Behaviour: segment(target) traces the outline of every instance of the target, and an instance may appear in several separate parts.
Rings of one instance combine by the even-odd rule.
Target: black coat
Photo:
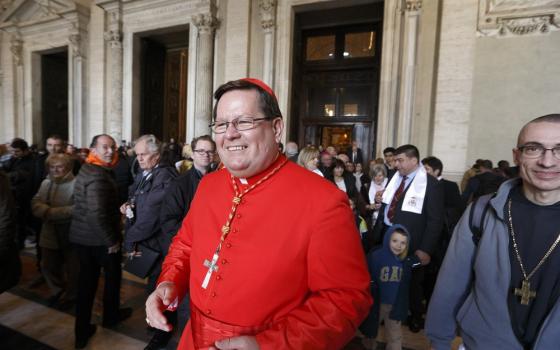
[[[0,170],[0,293],[16,285],[21,275],[21,262],[19,256],[19,250],[16,244],[15,238],[16,234],[15,213],[15,204],[13,200],[7,175]]]
[[[161,237],[160,242],[164,254],[166,254],[173,238],[180,228],[184,219],[190,208],[190,206],[202,177],[202,174],[193,166],[189,171],[173,180],[167,190],[164,196],[164,200],[161,207],[160,216]]]
[[[76,178],[74,190],[74,206],[69,238],[71,242],[82,245],[89,246],[112,246],[119,242],[121,238],[120,231],[120,221],[121,215],[119,209],[120,205],[118,195],[118,189],[115,179],[113,169],[86,163],[81,168]]]
[[[350,162],[356,164],[358,163],[363,164],[363,159],[362,150],[359,148],[358,147],[355,158],[354,156],[353,158],[353,153],[352,149],[351,149],[345,153],[349,158]]]
[[[129,194],[128,203],[134,203],[134,218],[127,221],[124,244],[125,251],[134,251],[134,245],[141,242],[145,245],[157,251],[161,252],[162,248],[159,242],[159,238],[161,230],[159,214],[166,190],[177,176],[177,172],[174,167],[160,164],[152,170],[150,174],[143,179],[142,171],[138,173],[133,184],[129,187]]]
[[[436,178],[427,175],[427,187],[422,212],[419,214],[401,210],[406,193],[410,186],[406,188],[397,205],[393,221],[394,224],[400,224],[406,227],[409,231],[411,235],[411,246],[408,254],[412,254],[419,249],[431,255],[435,252],[438,246],[444,220],[444,208],[443,187]],[[368,246],[382,242],[383,236],[387,228],[384,222],[386,204],[383,204],[380,209],[378,218],[373,229],[373,239],[369,240]]]
[[[33,174],[35,162],[33,155],[30,153],[20,158],[12,158],[9,165],[7,172],[14,197],[19,206],[24,206],[22,205],[28,206],[33,194]]]

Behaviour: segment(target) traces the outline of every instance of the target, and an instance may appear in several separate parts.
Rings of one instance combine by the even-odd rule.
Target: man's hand
[[[128,202],[126,202],[120,206],[120,211],[122,215],[126,214],[126,211],[127,207],[131,207],[130,206]]]
[[[108,247],[108,254],[113,254],[119,252],[120,248],[120,242],[117,242],[116,244],[110,247]]]
[[[215,346],[208,349],[210,350],[259,350],[260,348],[257,342],[255,337],[251,336],[238,336],[240,337],[235,337],[223,339],[215,342]]]
[[[177,292],[174,283],[170,282],[162,282],[148,298],[146,302],[146,309],[147,321],[150,326],[167,332],[171,331],[173,327],[168,323],[166,318],[163,313],[168,307],[177,297]]]
[[[431,259],[430,255],[425,252],[421,250],[417,250],[416,249],[415,254],[419,259],[422,265],[424,266],[429,264],[431,260]]]

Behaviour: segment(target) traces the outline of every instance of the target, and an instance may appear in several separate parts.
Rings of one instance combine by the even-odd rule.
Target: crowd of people
[[[552,263],[558,261],[553,220],[525,220],[518,217],[525,209],[536,217],[555,217],[558,198],[545,196],[556,189],[560,152],[559,115],[549,115],[528,123],[521,132],[514,153],[516,168],[501,160],[495,169],[491,160],[478,159],[465,173],[460,185],[443,178],[443,162],[435,156],[422,157],[413,144],[384,148],[383,157],[368,161],[356,142],[344,150],[331,145],[307,145],[300,149],[296,142],[288,142],[282,154],[280,140],[285,126],[273,90],[256,79],[243,79],[224,84],[216,92],[211,135],[201,135],[185,146],[172,140],[164,144],[153,135],[143,135],[129,145],[104,134],[94,136],[88,148],[76,148],[55,134],[48,137],[42,151],[18,137],[0,148],[0,257],[4,263],[0,271],[0,292],[14,286],[21,271],[17,251],[35,245],[40,278],[32,284],[47,283],[50,293],[48,304],[64,311],[75,307],[75,348],[84,348],[97,329],[90,319],[100,273],[104,271],[103,327],[112,328],[132,315],[133,309],[121,307],[120,295],[122,268],[147,280],[146,321],[154,333],[146,349],[164,349],[174,332],[182,332],[179,348],[242,349],[338,349],[360,330],[365,348],[375,350],[379,324],[383,321],[388,349],[401,349],[403,323],[414,333],[422,330],[427,314],[427,334],[435,349],[447,349],[455,336],[457,317],[468,349],[499,348],[502,340],[512,349],[536,348],[536,344],[553,344],[538,332],[553,332],[556,328],[546,323],[560,293]],[[485,227],[505,232],[500,236],[485,234],[469,246],[473,208],[489,201],[495,209],[489,214],[496,223],[483,222]],[[542,231],[548,234],[541,244],[531,244],[531,232]],[[479,307],[498,308],[491,327],[486,322],[488,314]],[[501,269],[511,269],[511,282],[499,275]],[[505,292],[490,296],[486,283]],[[492,264],[500,268],[496,271],[481,271]]]

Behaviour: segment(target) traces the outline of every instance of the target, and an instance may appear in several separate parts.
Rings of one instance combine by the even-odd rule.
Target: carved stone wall
[[[493,36],[504,37],[543,34],[560,29],[560,1],[556,0],[479,0],[478,28],[478,33],[483,36]]]

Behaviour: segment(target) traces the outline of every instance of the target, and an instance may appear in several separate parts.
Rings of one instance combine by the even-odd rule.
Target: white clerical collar
[[[248,185],[248,182],[246,178],[239,178],[240,183],[244,185]]]

